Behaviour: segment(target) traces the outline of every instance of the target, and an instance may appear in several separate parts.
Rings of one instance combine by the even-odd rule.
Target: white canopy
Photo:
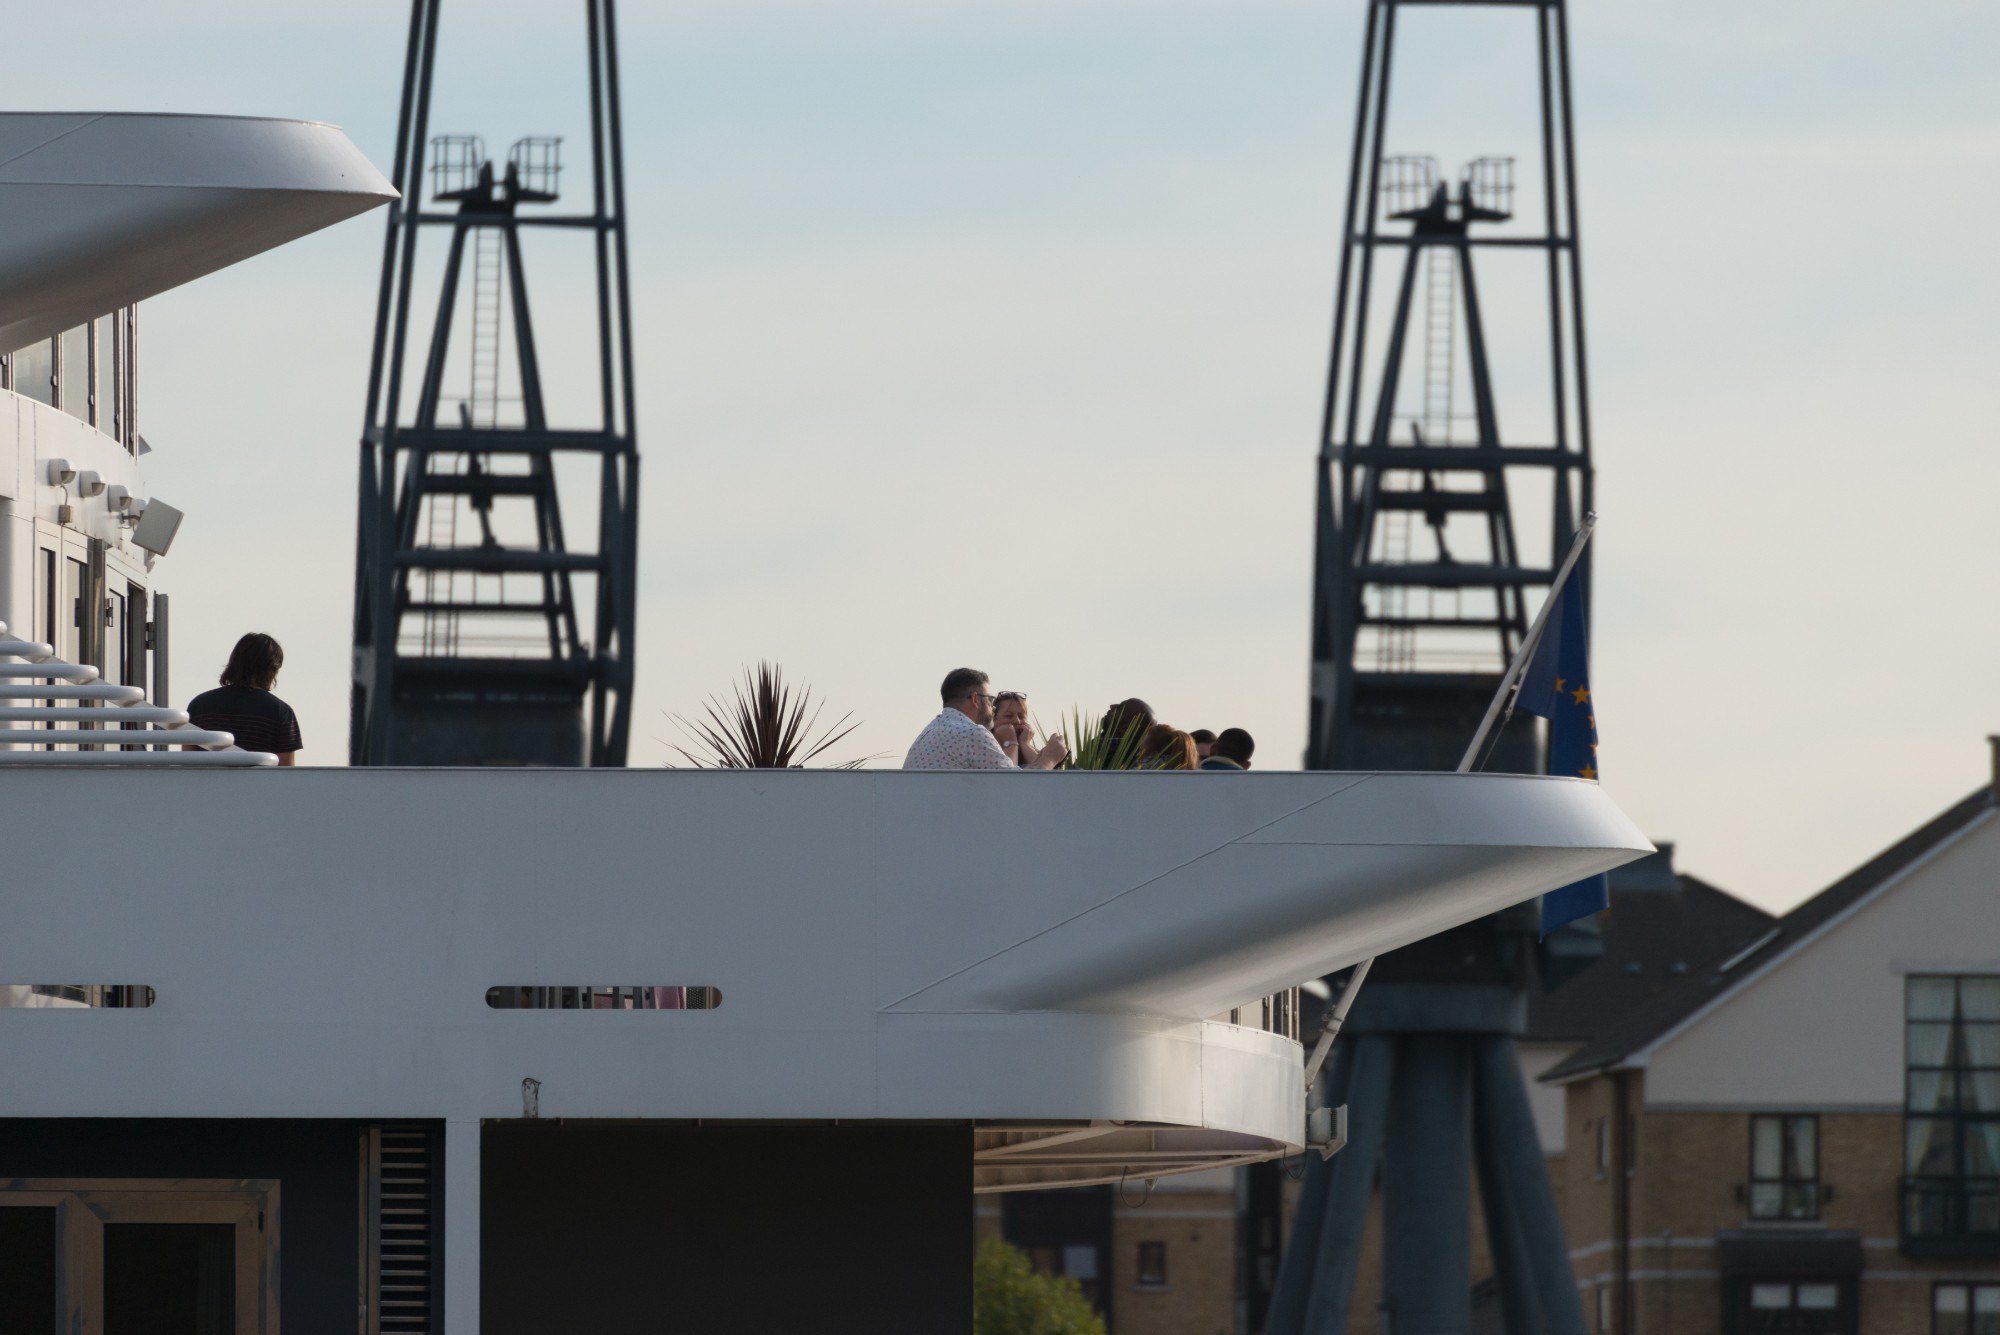
[[[161,114],[0,113],[0,352],[19,348],[374,208],[398,194],[337,127],[318,123],[257,118]]]

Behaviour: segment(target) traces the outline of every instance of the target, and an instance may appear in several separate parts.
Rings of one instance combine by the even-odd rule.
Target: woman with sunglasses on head
[[[1035,744],[1033,724],[1029,721],[1027,697],[1021,691],[1000,691],[995,698],[995,716],[991,728],[1006,755],[1022,768],[1036,768],[1043,750]]]

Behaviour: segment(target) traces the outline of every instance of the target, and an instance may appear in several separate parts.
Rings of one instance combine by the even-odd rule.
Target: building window
[[[1903,1226],[1907,1238],[1963,1239],[1979,1235],[2000,1236],[2000,976],[1913,975],[1906,980],[1906,1182]]]
[[[1611,1163],[1611,1145],[1610,1118],[1598,1118],[1596,1125],[1596,1176],[1600,1181],[1609,1174]]]
[[[1611,1288],[1607,1285],[1599,1285],[1596,1291],[1596,1327],[1597,1335],[1609,1335],[1611,1328]]]
[[[1141,1288],[1163,1288],[1167,1286],[1166,1243],[1161,1241],[1143,1241],[1138,1243],[1137,1283]]]
[[[1837,1284],[1829,1282],[1760,1281],[1749,1285],[1748,1304],[1753,1313],[1802,1312],[1833,1312],[1839,1309],[1840,1290]],[[1811,1318],[1777,1318],[1755,1325],[1754,1329],[1817,1330],[1825,1327]]]
[[[1939,1284],[1934,1287],[1931,1335],[2000,1335],[2000,1285]]]
[[[1819,1217],[1820,1195],[1817,1144],[1817,1117],[1809,1115],[1752,1116],[1751,1121],[1751,1180],[1749,1192],[1750,1217],[1757,1220],[1811,1220]]]

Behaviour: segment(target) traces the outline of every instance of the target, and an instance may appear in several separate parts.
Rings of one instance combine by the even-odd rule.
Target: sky
[[[766,658],[862,724],[835,755],[897,758],[934,709],[942,673],[966,662],[1029,694],[1042,723],[1136,693],[1181,726],[1248,727],[1262,768],[1296,767],[1305,741],[1314,458],[1364,10],[1359,0],[1027,0],[1005,7],[946,0],[627,0],[620,12],[643,475],[634,765],[674,760],[674,722]],[[1991,219],[2000,211],[2000,10],[1976,0],[1892,8],[1855,0],[1578,4],[1570,25],[1598,486],[1593,678],[1608,790],[1685,870],[1773,910],[1808,896],[1986,779],[2000,620],[2000,466],[1989,392],[2000,355]],[[356,457],[384,220],[371,214],[146,303],[141,383],[150,488],[189,515],[158,582],[174,598],[176,690],[198,690],[244,628],[278,635],[312,764],[345,761]],[[9,14],[11,109],[233,112],[333,121],[388,171],[409,9],[397,0],[300,7],[233,0],[73,0]],[[568,135],[568,189],[587,189],[582,6],[445,0],[435,131],[479,132],[496,151],[523,134]],[[1441,8],[1409,22],[1388,148],[1456,163],[1487,153],[1532,154],[1532,47],[1521,15]],[[569,260],[530,256],[539,333],[557,379],[588,397],[587,308],[563,289]]]

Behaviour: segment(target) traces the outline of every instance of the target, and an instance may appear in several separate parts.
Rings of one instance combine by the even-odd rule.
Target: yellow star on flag
[[[1595,781],[1598,776],[1598,771],[1594,765],[1587,765],[1579,771],[1579,776],[1589,780]]]
[[[1579,687],[1574,690],[1569,692],[1576,703],[1583,704],[1588,702],[1590,698],[1590,693],[1587,687]]]

